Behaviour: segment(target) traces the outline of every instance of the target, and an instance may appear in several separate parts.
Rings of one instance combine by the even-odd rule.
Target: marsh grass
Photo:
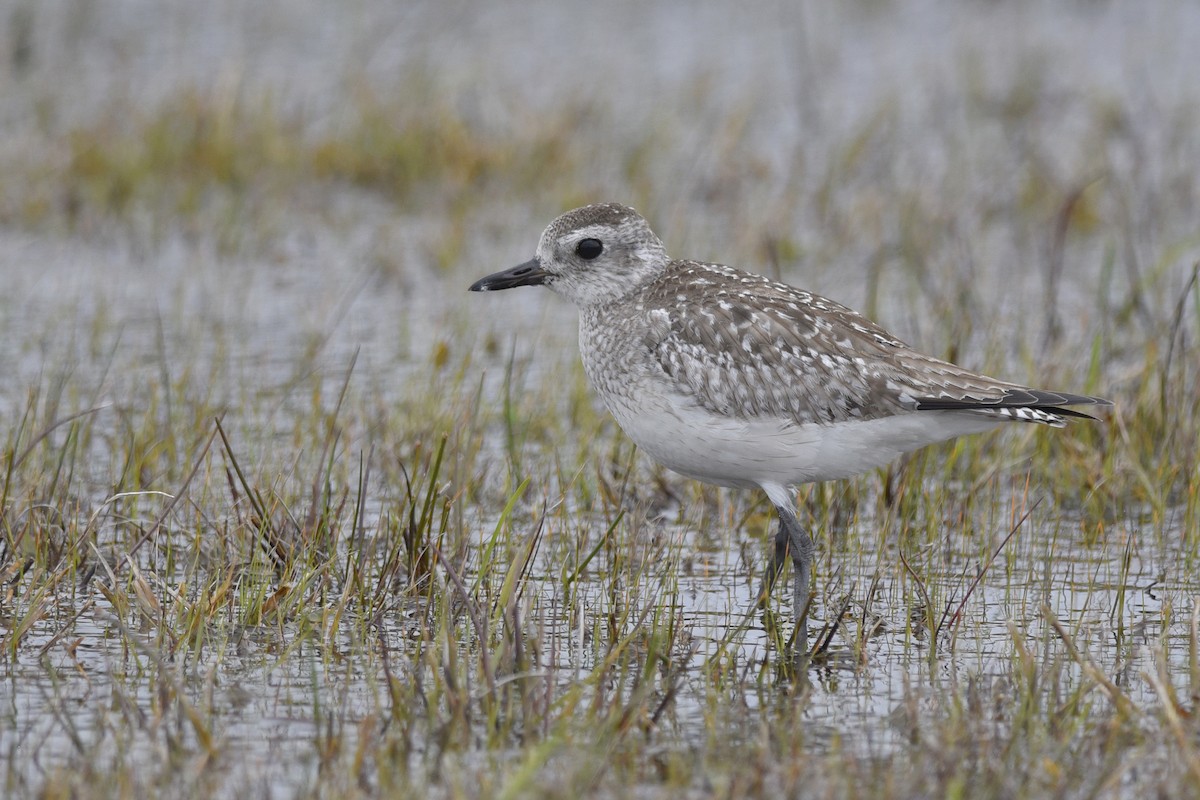
[[[579,172],[578,155],[570,146],[571,133],[588,113],[585,105],[570,106],[543,118],[535,136],[515,132],[498,136],[474,122],[426,81],[416,80],[385,97],[361,85],[348,101],[348,113],[331,124],[236,83],[221,83],[208,90],[188,89],[148,111],[130,102],[116,102],[99,118],[63,132],[48,163],[12,163],[0,199],[0,218],[12,224],[96,236],[116,220],[150,242],[163,242],[182,228],[191,235],[213,236],[225,253],[245,253],[270,241],[284,226],[276,207],[282,198],[292,210],[317,206],[323,186],[350,187],[381,195],[402,212],[444,207],[452,227],[434,256],[444,269],[462,257],[454,242],[462,238],[468,197],[530,190],[545,171]]]
[[[1058,433],[1022,429],[918,452],[874,476],[802,489],[800,503],[821,544],[814,622],[820,652],[811,669],[797,670],[788,654],[791,617],[779,591],[764,612],[747,614],[774,530],[762,498],[698,486],[652,466],[594,405],[565,337],[529,320],[512,335],[445,320],[430,351],[385,364],[405,377],[390,393],[373,391],[357,352],[309,342],[289,351],[286,375],[261,374],[261,391],[233,391],[209,344],[167,339],[161,327],[127,359],[103,310],[92,319],[89,368],[46,373],[5,393],[0,587],[5,699],[0,717],[5,796],[804,796],[857,797],[1190,795],[1200,780],[1200,606],[1197,596],[1200,442],[1200,289],[1191,263],[1197,234],[1122,216],[1131,204],[1162,210],[1170,203],[1108,155],[1137,128],[1101,108],[1087,112],[1085,146],[1066,178],[1046,165],[1038,123],[1046,98],[1035,70],[999,92],[977,85],[962,111],[982,141],[1012,141],[974,163],[970,136],[935,130],[952,163],[932,190],[906,170],[908,123],[886,106],[844,140],[822,143],[825,169],[801,152],[779,178],[757,157],[747,112],[722,115],[703,157],[681,165],[672,117],[604,157],[621,166],[619,186],[699,248],[728,237],[785,278],[803,273],[829,285],[840,263],[865,265],[864,309],[992,372],[1114,397],[1113,413]],[[426,255],[434,278],[456,288],[478,269],[480,242],[465,233],[495,198],[593,199],[598,186],[586,130],[598,109],[574,104],[520,131],[486,126],[419,80],[383,97],[362,87],[330,125],[242,87],[187,91],[157,108],[123,110],[52,137],[45,163],[13,165],[2,186],[5,224],[57,235],[128,237],[152,249],[183,228],[232,258],[276,237],[278,216],[301,213],[316,195],[365,194],[399,214],[446,213]],[[1011,230],[1016,253],[1046,255],[1004,295],[969,243]],[[1118,242],[1158,238],[1150,262],[1114,254]],[[1031,296],[1041,300],[1029,331],[1010,316]],[[1101,276],[1070,297],[1069,267]],[[763,196],[785,184],[788,197],[762,216]],[[714,119],[720,104],[697,86],[695,102]],[[993,190],[973,189],[981,171]]]
[[[1200,689],[1198,605],[1169,577],[1160,619],[1148,626],[1126,607],[1138,548],[1160,548],[1194,521],[1194,499],[1128,482],[1119,490],[1104,436],[1126,441],[1137,434],[1119,419],[1063,445],[1027,436],[1017,446],[971,440],[907,459],[880,477],[809,489],[804,504],[813,520],[827,520],[816,618],[837,626],[824,659],[800,675],[788,666],[786,607],[739,627],[768,540],[745,562],[706,573],[696,558],[729,550],[723,540],[704,545],[689,507],[735,529],[769,523],[757,499],[703,489],[652,470],[595,411],[574,413],[592,432],[574,454],[539,429],[540,405],[574,401],[521,391],[493,411],[480,408],[470,369],[453,369],[433,396],[422,386],[396,409],[373,408],[355,398],[353,359],[299,421],[312,441],[278,468],[259,468],[216,410],[180,440],[179,458],[149,461],[142,440],[162,434],[153,414],[141,418],[109,455],[115,475],[140,474],[136,488],[95,496],[85,465],[112,409],[62,413],[58,390],[32,393],[6,448],[5,651],[10,687],[39,672],[41,720],[10,739],[9,794],[226,793],[282,787],[300,794],[502,796],[622,793],[634,785],[659,791],[762,795],[813,787],[838,796],[955,794],[983,786],[994,796],[1049,793],[1116,794],[1147,779],[1170,793],[1190,784],[1200,759],[1192,713]],[[811,708],[836,707],[840,684],[865,681],[898,651],[910,669],[877,734],[855,739]],[[1082,594],[1109,581],[1118,589],[1098,608],[1048,605],[1064,575],[1059,558],[1072,562]],[[300,773],[280,773],[248,736],[246,715],[265,715],[275,748],[297,748]],[[719,611],[702,612],[686,595],[732,582]],[[343,444],[351,430],[399,431],[364,453]],[[1008,619],[986,638],[968,632],[997,601]],[[51,740],[67,743],[51,760],[20,766],[22,752],[41,752]],[[80,690],[105,702],[82,715],[62,708]],[[500,365],[505,386],[531,378],[511,355]],[[1022,471],[1004,464],[1011,446],[1033,452]],[[1139,537],[1128,527],[1134,506],[1152,522]],[[1170,549],[1194,562],[1194,536]],[[1061,521],[1047,531],[1044,510],[1054,502]],[[1109,518],[1087,511],[1105,491]],[[194,395],[200,387],[172,382],[174,397]],[[410,415],[424,416],[427,424],[402,432]],[[631,497],[657,483],[658,499]],[[981,586],[1003,598],[980,603]]]

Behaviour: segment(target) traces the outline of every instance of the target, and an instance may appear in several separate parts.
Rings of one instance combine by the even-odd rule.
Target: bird
[[[1063,428],[1069,418],[1096,419],[1069,406],[1109,406],[1112,402],[1098,397],[1036,389],[983,375],[919,352],[856,310],[811,292],[723,264],[672,259],[643,216],[625,204],[597,203],[570,210],[552,221],[542,234],[532,260],[482,278],[469,287],[473,293],[542,285],[579,307],[579,349],[587,381],[627,436],[656,462],[684,476],[718,486],[762,490],[776,510],[779,526],[758,599],[762,604],[789,557],[793,565],[793,599],[798,647],[807,648],[807,622],[815,545],[798,519],[793,490],[803,484],[848,478],[888,464],[904,453],[960,436],[985,432],[1015,421]]]

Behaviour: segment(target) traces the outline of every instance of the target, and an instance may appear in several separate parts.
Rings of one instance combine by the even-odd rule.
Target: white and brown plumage
[[[475,292],[542,284],[575,303],[581,311],[579,342],[586,375],[624,431],[655,460],[684,475],[721,486],[762,488],[781,516],[776,555],[766,579],[769,586],[788,551],[797,570],[793,589],[802,644],[814,544],[797,522],[790,487],[809,482],[846,478],[888,463],[904,452],[962,435],[983,432],[1013,420],[1062,427],[1068,417],[1090,417],[1064,406],[1109,404],[1101,398],[1037,390],[984,376],[918,352],[857,312],[820,296],[727,266],[669,259],[659,239],[636,210],[616,204],[594,204],[571,211],[554,220],[542,234],[535,258],[513,269],[487,276],[470,287]]]

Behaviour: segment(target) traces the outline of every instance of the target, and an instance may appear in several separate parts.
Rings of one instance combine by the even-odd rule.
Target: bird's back
[[[599,310],[585,319],[580,341],[585,350],[593,347],[589,342],[604,342],[604,352],[621,351],[620,359],[605,358],[611,368],[635,361],[643,378],[655,378],[716,414],[744,418],[782,418],[801,425],[875,419],[916,412],[938,402],[991,411],[1006,407],[1004,398],[1033,391],[1016,384],[995,379],[919,353],[880,326],[851,309],[824,297],[726,266],[674,260],[658,278],[619,302]],[[1068,397],[1056,393],[1049,397],[1025,396],[1024,403],[1063,402]]]

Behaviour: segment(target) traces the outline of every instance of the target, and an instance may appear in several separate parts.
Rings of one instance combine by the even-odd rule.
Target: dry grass
[[[386,101],[362,89],[335,125],[319,125],[247,91],[192,91],[148,112],[117,113],[48,140],[43,161],[8,165],[0,194],[5,225],[46,235],[125,237],[151,250],[185,230],[234,259],[268,252],[282,218],[311,212],[314,197],[336,196],[450,220],[427,235],[428,279],[463,287],[506,218],[486,224],[490,204],[539,202],[548,214],[603,190],[633,197],[670,242],[688,243],[692,256],[731,245],[766,269],[830,292],[847,262],[867,278],[852,301],[950,356],[1014,377],[1112,397],[1118,406],[1104,421],[1050,434],[1025,430],[924,451],[875,476],[810,489],[801,497],[821,541],[816,619],[833,629],[827,657],[800,675],[782,654],[790,624],[786,607],[742,622],[770,539],[761,499],[697,486],[650,465],[592,404],[563,332],[500,301],[466,311],[513,324],[445,315],[430,351],[409,352],[400,385],[381,390],[358,356],[317,343],[290,349],[284,376],[265,370],[252,391],[230,365],[240,352],[271,347],[249,339],[228,355],[190,328],[142,340],[99,312],[87,321],[86,368],[54,367],[66,345],[47,345],[47,367],[28,385],[7,385],[0,555],[3,793],[11,797],[279,795],[334,797],[415,796],[1190,796],[1200,779],[1200,606],[1195,599],[1200,525],[1200,288],[1191,262],[1197,235],[1165,209],[1200,192],[1195,175],[1152,186],[1110,154],[1140,130],[1114,108],[1089,110],[1077,162],[1051,171],[1041,128],[1051,100],[1028,74],[997,95],[979,87],[963,101],[968,133],[932,126],[919,149],[905,123],[885,107],[848,141],[815,143],[776,174],[759,160],[746,121],[697,88],[698,114],[714,124],[712,151],[694,162],[674,147],[672,118],[601,156],[621,170],[596,179],[596,109],[582,104],[511,131],[479,124],[424,81],[397,86]],[[1020,277],[997,274],[979,242],[1000,236],[1016,254],[1040,254]],[[951,166],[934,178],[890,167],[930,146],[933,137]],[[1192,156],[1194,142],[1170,137],[1169,161]],[[1125,241],[1149,242],[1147,263],[1120,253]],[[44,331],[5,331],[28,350]],[[1013,146],[979,154],[998,129]],[[384,267],[379,291],[400,293]]]

